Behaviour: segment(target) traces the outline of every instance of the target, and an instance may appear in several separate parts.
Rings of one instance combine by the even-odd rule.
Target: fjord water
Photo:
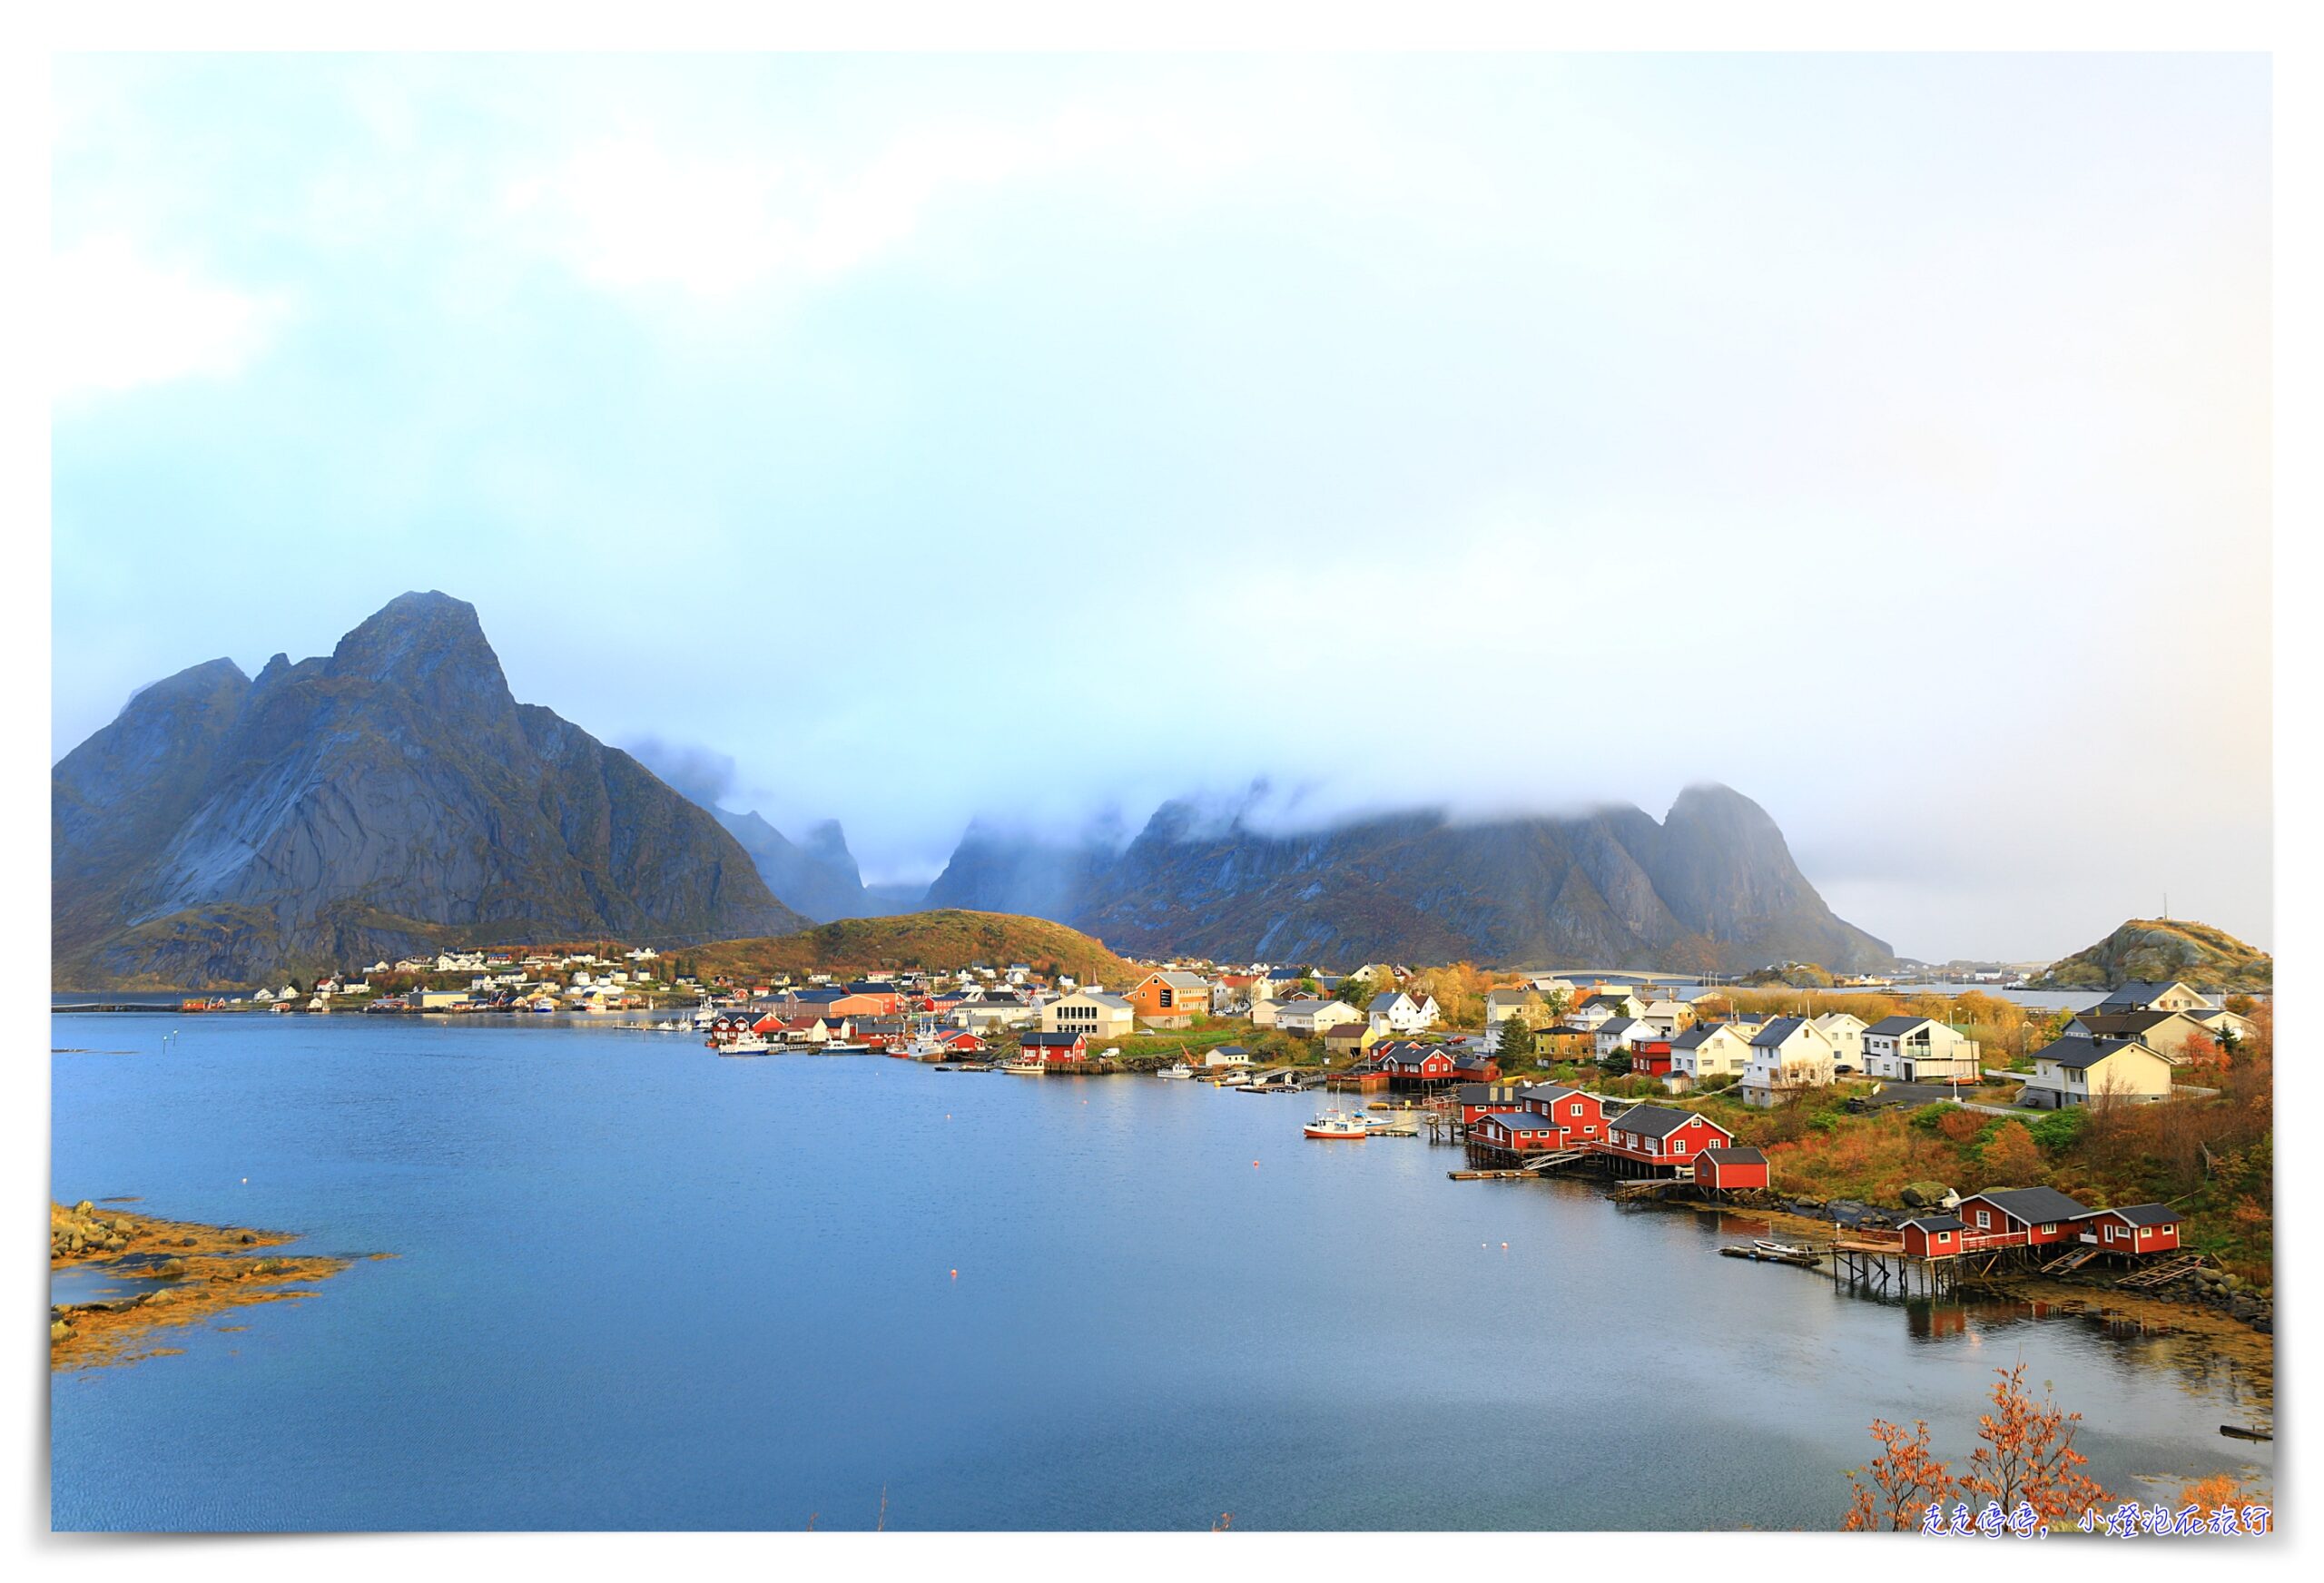
[[[52,1381],[53,1521],[64,1529],[1194,1529],[1232,1511],[1236,1529],[1833,1528],[1873,1417],[1935,1424],[1940,1451],[1964,1459],[1993,1369],[2019,1360],[2086,1419],[2079,1442],[2110,1491],[2169,1500],[2189,1478],[2225,1470],[2268,1484],[2270,1450],[2221,1440],[2217,1426],[2270,1417],[2268,1373],[2195,1338],[2011,1306],[1905,1306],[1838,1294],[1827,1277],[1714,1257],[1722,1228],[1689,1211],[1618,1209],[1578,1185],[1447,1181],[1454,1153],[1417,1140],[1303,1141],[1310,1103],[1140,1078],[1040,1079],[951,1073],[881,1057],[714,1058],[690,1037],[604,1027],[375,1018],[79,1016],[53,1018],[54,1197],[137,1196],[142,1213],[298,1231],[300,1252],[368,1254],[307,1300],[241,1309],[232,1323],[160,1337],[183,1353]]]

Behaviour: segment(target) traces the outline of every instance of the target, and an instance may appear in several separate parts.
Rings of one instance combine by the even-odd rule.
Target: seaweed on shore
[[[313,1294],[311,1284],[340,1273],[350,1261],[321,1255],[287,1255],[267,1252],[294,1240],[284,1233],[172,1221],[123,1212],[104,1213],[86,1199],[71,1207],[52,1203],[52,1270],[87,1269],[145,1286],[130,1295],[51,1305],[51,1362],[53,1370],[70,1371],[125,1363],[176,1353],[175,1347],[134,1351],[160,1330],[197,1324],[250,1304],[296,1300]]]

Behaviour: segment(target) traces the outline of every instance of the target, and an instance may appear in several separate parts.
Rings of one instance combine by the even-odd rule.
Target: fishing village
[[[2128,982],[2079,1011],[2015,1006],[1982,983],[1899,996],[1879,982],[1793,987],[1797,964],[1773,966],[1754,985],[1616,972],[1505,973],[1374,963],[1343,974],[1308,964],[1140,963],[1109,988],[1044,961],[757,975],[716,971],[647,947],[597,942],[553,948],[447,951],[237,998],[183,999],[177,1011],[445,1016],[563,1013],[694,1038],[719,1057],[889,1056],[949,1074],[1059,1078],[1144,1076],[1256,1096],[1309,1096],[1322,1106],[1284,1123],[1317,1146],[1404,1138],[1458,1149],[1452,1181],[1587,1180],[1618,1204],[1669,1204],[1759,1216],[1767,1230],[1720,1247],[1727,1257],[1814,1271],[1845,1288],[1898,1296],[2069,1281],[2204,1308],[2265,1333],[2274,1320],[2253,1185],[2264,1177],[2266,1136],[2246,1136],[2272,1060],[2272,1007],[2250,994],[2214,996],[2184,982]]]

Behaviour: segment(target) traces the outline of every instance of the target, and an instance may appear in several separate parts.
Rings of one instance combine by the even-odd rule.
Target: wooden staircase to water
[[[2141,1289],[2160,1286],[2191,1273],[2210,1263],[2206,1254],[2195,1254],[2173,1259],[2152,1268],[2128,1275],[2115,1283],[2120,1289]]]

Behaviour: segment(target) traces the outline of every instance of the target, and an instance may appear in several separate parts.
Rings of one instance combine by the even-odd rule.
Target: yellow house
[[[2027,1081],[2024,1097],[2025,1104],[2053,1109],[2073,1105],[2148,1102],[2168,1097],[2171,1090],[2172,1064],[2154,1049],[2138,1042],[2105,1043],[2069,1036],[2035,1053],[2034,1076]]]

